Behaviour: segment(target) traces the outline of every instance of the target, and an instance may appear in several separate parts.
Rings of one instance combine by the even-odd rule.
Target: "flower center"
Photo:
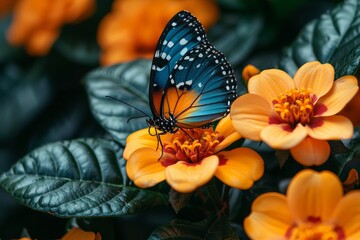
[[[286,234],[286,238],[290,240],[345,240],[345,233],[341,227],[329,224],[322,223],[320,219],[310,219],[309,221],[293,226],[289,228]]]
[[[164,141],[163,146],[163,150],[165,154],[161,162],[166,165],[170,165],[175,163],[178,161],[185,161],[189,163],[198,163],[204,158],[214,154],[214,149],[224,138],[221,134],[216,131],[209,129],[195,128],[197,129],[183,129],[178,131],[173,135],[169,141]]]
[[[280,95],[272,101],[273,105],[273,108],[283,122],[287,123],[294,128],[298,123],[305,125],[309,123],[312,115],[314,103],[316,98],[316,96],[311,93],[311,89],[292,89]]]

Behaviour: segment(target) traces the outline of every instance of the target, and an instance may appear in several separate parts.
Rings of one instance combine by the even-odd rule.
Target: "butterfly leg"
[[[156,149],[157,151],[160,144],[161,148],[161,155],[158,160],[159,160],[163,157],[164,153],[163,145],[160,137],[160,134],[155,135],[157,136],[157,147]]]

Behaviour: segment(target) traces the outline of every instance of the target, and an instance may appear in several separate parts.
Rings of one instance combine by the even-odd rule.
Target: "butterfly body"
[[[149,91],[149,100],[151,109],[153,116],[147,119],[147,126],[155,128],[155,135],[167,133],[174,133],[180,129],[187,128],[185,129],[207,126],[213,122],[227,115],[232,102],[236,97],[236,81],[233,70],[223,54],[217,50],[209,42],[206,37],[204,29],[197,19],[187,11],[181,11],[172,18],[165,28],[158,42],[153,59],[151,69]]]
[[[153,134],[150,132],[150,128],[149,131],[150,135],[156,135],[164,133],[174,133],[178,131],[177,121],[175,117],[171,114],[168,118],[163,116],[159,116],[147,119],[146,121],[149,127],[151,128],[151,127],[155,128],[155,134]]]

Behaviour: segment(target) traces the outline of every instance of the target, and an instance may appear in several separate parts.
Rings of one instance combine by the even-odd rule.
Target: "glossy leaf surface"
[[[66,217],[113,216],[131,214],[160,205],[167,205],[167,197],[163,194],[148,190],[139,189],[126,184],[127,180],[124,170],[123,160],[120,161],[123,149],[111,141],[96,139],[79,139],[76,140],[52,143],[33,151],[23,158],[0,177],[0,185],[19,202],[35,210],[44,211],[57,216]]]
[[[298,68],[306,62],[317,60],[323,63],[331,63],[334,67],[336,71],[336,77],[355,73],[358,67],[360,59],[360,2],[356,0],[349,0],[339,5],[331,11],[322,15],[317,19],[307,24],[297,38],[290,47],[286,48],[279,62],[279,67],[292,75],[295,73]]]
[[[147,93],[150,71],[150,61],[146,60],[140,60],[132,62],[126,63],[98,69],[87,75],[86,80],[86,87],[89,98],[90,106],[93,114],[99,123],[120,143],[125,144],[126,137],[131,133],[139,129],[146,127],[145,115],[133,107],[140,109],[150,115],[150,108],[148,104],[148,91]],[[116,98],[124,102],[124,103],[107,98],[106,96]],[[129,119],[134,117],[134,119]]]

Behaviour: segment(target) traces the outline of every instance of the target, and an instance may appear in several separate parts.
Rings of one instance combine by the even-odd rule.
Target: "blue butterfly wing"
[[[161,114],[160,109],[161,101],[163,93],[170,75],[178,61],[188,52],[199,44],[206,43],[207,41],[204,28],[198,20],[190,13],[186,11],[181,11],[170,20],[166,26],[158,42],[153,59],[150,76],[149,95],[150,106],[154,116],[157,116]]]
[[[230,106],[232,102],[236,97],[236,93],[237,85],[235,76],[232,68],[222,53],[215,49],[211,44],[204,43],[192,49],[178,61],[169,77],[161,102],[161,113],[166,117],[172,115],[177,119],[179,127],[192,128],[202,126],[221,118],[226,115],[229,111]]]

